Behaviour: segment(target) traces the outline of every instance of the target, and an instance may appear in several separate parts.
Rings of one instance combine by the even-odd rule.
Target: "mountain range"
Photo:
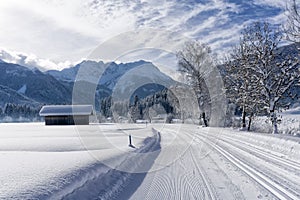
[[[39,107],[45,104],[71,104],[73,92],[74,83],[80,83],[84,91],[80,94],[81,101],[77,103],[83,103],[88,102],[85,92],[91,92],[94,96],[95,106],[99,108],[101,100],[112,95],[115,102],[116,101],[127,99],[132,100],[133,96],[137,95],[142,98],[178,83],[163,73],[154,64],[142,60],[130,63],[119,63],[111,62],[105,63],[101,61],[98,62],[89,60],[85,60],[72,67],[64,69],[60,71],[56,70],[51,70],[43,72],[36,68],[30,68],[16,64],[4,62],[3,60],[0,60],[0,107],[4,108],[7,103],[11,103],[19,105],[28,105],[34,107]],[[299,56],[300,44],[293,44],[279,48],[282,55]],[[300,94],[300,89],[296,88],[296,93]],[[96,91],[89,91],[94,87]]]
[[[32,69],[16,64],[11,63],[7,63],[1,60],[0,63],[0,106],[3,107],[8,103],[29,105],[36,107],[45,104],[68,104],[72,103],[72,95],[73,87],[75,82],[80,82],[87,87],[87,90],[94,86],[96,87],[95,96],[95,101],[99,102],[102,99],[111,95],[115,89],[118,82],[122,76],[122,90],[124,94],[131,89],[132,83],[139,82],[143,87],[143,82],[162,82],[167,85],[175,83],[171,78],[164,74],[155,66],[152,63],[144,61],[139,61],[131,63],[122,63],[118,64],[113,62],[108,63],[92,61],[89,60],[83,61],[73,67],[64,69],[60,71],[56,70],[51,70],[43,72],[36,68]],[[146,96],[161,89],[161,87],[155,87],[151,88],[148,84],[141,92],[141,97]],[[82,98],[84,102],[84,94]]]

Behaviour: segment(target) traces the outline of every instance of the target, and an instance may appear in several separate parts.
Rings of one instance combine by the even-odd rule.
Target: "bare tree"
[[[242,128],[245,129],[247,125],[246,124],[246,117],[248,116],[249,120],[247,129],[250,130],[252,119],[259,111],[261,109],[262,105],[260,101],[258,101],[259,91],[259,80],[257,76],[253,72],[251,66],[253,63],[253,52],[251,51],[251,47],[246,38],[242,36],[240,39],[239,45],[233,48],[233,50],[229,57],[225,63],[223,68],[225,71],[224,81],[226,90],[226,95],[230,101],[242,109]]]
[[[296,0],[290,0],[290,2],[287,6],[288,16],[287,14],[288,20],[287,24],[285,27],[285,31],[287,34],[287,39],[294,42],[300,42],[300,9],[298,4],[297,6]]]
[[[187,83],[192,86],[197,96],[198,104],[202,114],[203,121],[206,127],[208,124],[205,113],[209,110],[210,102],[210,98],[208,89],[205,82],[205,74],[210,67],[211,67],[213,63],[210,55],[211,51],[209,47],[196,41],[191,42],[187,42],[181,51],[177,52],[177,56],[180,69],[179,70],[185,75]]]
[[[290,101],[284,101],[288,98],[293,98],[293,94],[290,92],[292,87],[298,83],[300,77],[299,64],[298,59],[284,54],[279,50],[279,47],[282,37],[280,30],[272,29],[268,23],[255,22],[244,30],[243,37],[249,47],[249,50],[251,55],[249,63],[249,69],[251,73],[251,78],[254,78],[258,81],[251,81],[250,83],[253,91],[260,91],[255,96],[255,101],[264,106],[266,109],[273,125],[273,133],[278,133],[277,124],[277,113],[280,109],[289,107]]]

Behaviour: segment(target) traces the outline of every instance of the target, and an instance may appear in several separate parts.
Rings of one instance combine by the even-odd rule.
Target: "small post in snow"
[[[131,134],[129,134],[129,147],[133,147],[132,142]]]

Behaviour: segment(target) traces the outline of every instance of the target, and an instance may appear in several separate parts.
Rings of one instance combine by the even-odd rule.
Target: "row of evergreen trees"
[[[39,115],[40,108],[32,107],[28,105],[20,105],[11,103],[7,103],[2,109],[0,106],[0,116],[2,119],[6,117],[10,117],[13,119],[17,119],[24,118],[31,121],[35,119],[36,120],[40,118]]]
[[[147,120],[151,123],[152,118],[156,117],[160,115],[168,116],[168,122],[174,117],[179,117],[180,115],[178,110],[179,104],[174,94],[167,89],[164,89],[160,91],[146,97],[142,99],[137,95],[135,95],[132,102],[128,101],[122,101],[114,102],[111,96],[101,100],[100,111],[101,115],[107,118],[112,118],[116,121],[121,117],[126,117],[129,121],[134,122],[138,120]]]

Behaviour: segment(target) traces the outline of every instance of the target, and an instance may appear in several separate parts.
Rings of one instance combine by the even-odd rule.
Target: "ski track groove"
[[[210,154],[207,154],[205,157],[210,160],[210,162],[214,164],[214,166],[218,168],[219,172],[219,174],[220,172],[226,181],[227,183],[227,188],[229,188],[230,192],[233,195],[233,199],[240,200],[246,199],[245,198],[239,187],[236,186],[232,181],[224,170],[224,168],[219,166],[215,160],[215,159],[210,156]],[[209,182],[208,185],[211,185],[211,188],[214,192],[216,200],[217,199],[224,199],[220,197],[222,195],[216,191],[214,191],[215,188],[214,185],[216,183],[212,183],[209,178],[206,180]],[[209,175],[205,175],[205,171],[202,166],[202,171],[204,174],[204,176],[209,177],[207,176]],[[210,151],[214,151],[215,153],[213,146]],[[216,153],[218,153],[217,151]],[[199,141],[198,142],[199,144]]]
[[[188,179],[186,174],[185,178],[187,179],[186,183],[190,187],[186,189],[191,189],[191,191],[185,190],[185,192],[189,192],[183,197],[186,197],[192,194],[193,199],[199,199],[200,196],[202,200],[203,199],[208,199],[215,200],[217,195],[213,191],[212,187],[213,187],[211,183],[210,185],[207,179],[209,177],[205,177],[204,173],[201,171],[204,169],[200,169],[200,165],[197,162],[193,153],[193,143],[192,143],[184,154],[184,158],[189,158],[191,162],[183,162],[182,158],[180,163],[186,172],[187,170],[184,164],[190,163],[188,165],[191,163],[193,164],[193,168],[190,168],[190,173],[188,173],[192,176]],[[198,174],[198,177],[195,172],[195,171],[195,169]],[[189,152],[190,156],[187,155]]]
[[[281,168],[277,165],[274,165],[273,168],[267,168],[269,169],[262,168],[260,170],[257,166],[256,171],[258,172],[265,175],[267,178],[271,179],[276,183],[282,185],[286,190],[296,194],[299,194],[299,188],[297,188],[297,183],[291,180],[287,181],[286,180],[284,177],[277,175],[276,172],[278,173],[278,171],[273,169],[274,168],[280,168],[277,170],[286,170]],[[228,142],[226,143],[233,146],[233,147],[243,151],[248,154],[250,154],[250,156],[256,156],[242,149],[244,148],[242,147],[238,147],[235,145],[231,144]],[[243,162],[248,165],[250,165],[249,162],[244,160]],[[267,161],[259,157],[254,157],[264,161],[267,162]],[[242,159],[238,156],[234,156],[236,157],[240,160]],[[290,173],[290,171],[286,171],[286,173]],[[252,164],[253,166],[253,163]]]
[[[185,179],[184,183],[185,182],[187,186],[184,188],[187,188],[183,191],[185,191],[185,193],[183,197],[189,197],[189,200],[191,195],[193,198],[194,199],[198,199],[196,198],[200,196],[204,197],[204,192],[200,184],[198,183],[201,183],[201,181],[197,180],[197,176],[193,176],[195,175],[191,172],[187,172],[189,173],[184,176],[183,174],[183,178]],[[180,163],[186,172],[186,170],[187,170],[183,163]],[[192,190],[189,193],[188,189]],[[199,186],[200,185],[200,188]]]
[[[191,149],[192,147],[191,145],[188,149],[176,162],[169,166],[172,173],[173,172],[180,171],[179,168],[182,168],[185,174],[174,174],[174,176],[159,176],[158,180],[159,179],[173,179],[169,182],[165,180],[159,180],[160,187],[165,184],[170,184],[167,187],[169,190],[169,196],[161,194],[158,198],[151,198],[154,199],[213,199],[211,200],[219,199],[219,195],[214,188],[214,184],[210,181],[208,176],[203,168],[198,163],[197,159],[193,153],[194,151],[198,151],[198,149]],[[239,199],[237,200],[245,199],[239,188],[232,182],[224,171],[216,163],[216,165],[224,177],[229,186],[233,199]],[[198,145],[193,148],[200,148]],[[158,181],[156,179],[155,183],[156,185]],[[168,192],[164,190],[162,193]],[[190,159],[187,162],[186,159]],[[166,174],[172,174],[171,172]]]
[[[209,182],[205,182],[201,170],[198,168],[197,163],[195,158],[188,155],[191,151],[190,146],[184,154],[176,154],[176,147],[171,148],[166,150],[167,152],[166,154],[162,155],[161,160],[163,161],[169,156],[169,152],[175,152],[174,156],[175,158],[179,157],[175,162],[165,167],[164,169],[156,171],[153,176],[151,181],[150,186],[147,187],[147,191],[144,198],[147,199],[209,199],[216,200],[216,194],[210,194],[212,192],[209,185],[205,185]],[[160,191],[153,194],[153,192],[149,193],[151,191]],[[196,170],[198,174],[193,173]],[[191,160],[193,162],[187,162]],[[205,196],[208,195],[208,198]]]
[[[216,195],[217,196],[213,191],[212,187],[213,187],[210,183],[209,185],[208,177],[205,176],[203,172],[205,170],[201,169],[200,170],[200,165],[197,165],[197,163],[194,155],[190,149],[190,151],[191,157],[196,167],[196,169],[201,178],[204,185],[203,185],[205,189],[206,192],[203,191],[203,197],[204,197],[203,199],[208,199],[215,200],[217,199]],[[207,198],[206,197],[207,194]]]
[[[191,188],[193,188],[192,193],[194,199],[198,199],[196,198],[200,196],[205,197],[204,191],[201,186],[200,188],[199,186],[199,182],[196,177],[194,178],[193,179],[194,175],[193,173],[189,173],[189,179],[187,180],[190,185]],[[196,190],[193,189],[195,188]]]
[[[249,165],[246,164],[242,161],[234,156],[223,148],[216,144],[211,142],[212,141],[206,141],[198,136],[197,137],[211,146],[222,155],[229,161],[234,165],[240,169],[242,171],[243,171],[250,177],[257,182],[263,187],[273,194],[276,197],[280,199],[288,199],[286,200],[293,199],[298,199],[300,198],[299,194],[295,194],[295,193],[288,190],[283,187],[278,183],[277,183],[270,178],[259,172],[253,168]],[[200,134],[201,136],[207,138],[208,140],[212,140],[211,139],[203,134]]]
[[[293,168],[295,173],[300,171],[300,163],[295,162],[288,159],[285,159],[279,156],[273,154],[269,152],[266,152],[246,142],[230,138],[227,136],[223,136],[222,140],[225,142],[235,146],[240,146],[237,148],[243,149],[241,148],[246,149],[250,151],[259,155],[265,159],[272,160],[273,163],[274,161],[278,163],[287,169],[289,169]],[[238,145],[237,143],[242,143],[246,145],[244,146]],[[233,144],[233,141],[229,141],[232,140],[237,144]],[[225,137],[226,139],[226,140],[224,139]]]

